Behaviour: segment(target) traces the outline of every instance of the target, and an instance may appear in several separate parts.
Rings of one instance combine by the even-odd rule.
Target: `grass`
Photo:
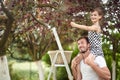
[[[15,60],[10,60],[9,63],[10,72],[11,76],[11,80],[39,80],[38,69],[38,68],[35,62],[19,62]],[[49,69],[50,68],[46,66],[49,66],[44,62],[42,62],[43,67],[46,75],[47,73],[48,75]]]
[[[24,62],[20,63],[14,63],[12,67],[14,70],[19,70],[17,69],[22,70],[28,70],[37,71],[37,67],[35,63],[36,62]]]

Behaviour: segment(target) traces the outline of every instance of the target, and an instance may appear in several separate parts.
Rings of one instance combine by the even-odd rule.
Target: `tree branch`
[[[44,7],[48,7],[56,9],[58,9],[51,4],[39,4],[41,5],[37,5],[37,7],[42,7],[40,8]]]
[[[8,20],[9,18],[11,22],[15,19],[13,18],[11,12],[10,14],[9,10],[6,9],[3,3],[4,2],[0,2],[1,3],[1,7],[3,11],[6,15],[8,18]]]
[[[35,21],[36,21],[40,24],[46,27],[47,29],[49,25],[45,23],[40,20],[36,20],[38,19],[31,13],[31,15]]]
[[[8,40],[11,30],[12,26],[14,20],[10,12],[8,12],[10,11],[6,9],[2,1],[0,3],[1,3],[1,7],[3,11],[6,15],[8,17],[5,23],[5,27],[6,27],[3,35],[0,41],[0,51],[1,49],[0,55],[4,55],[7,47],[8,47],[8,44],[10,40]]]

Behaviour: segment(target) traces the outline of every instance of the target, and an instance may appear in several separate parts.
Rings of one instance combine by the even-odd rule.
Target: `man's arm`
[[[97,65],[94,61],[95,57],[91,54],[85,59],[87,60],[85,60],[87,64],[91,66],[93,69],[98,75],[99,76],[104,79],[106,80],[110,80],[111,79],[111,75],[109,70],[107,66],[105,64],[101,65],[98,64],[106,63],[105,62],[104,58],[100,57],[99,58],[100,61],[99,60]],[[101,60],[103,62],[100,62]]]
[[[106,80],[110,80],[111,79],[111,75],[109,69],[106,67],[101,68],[97,65],[96,64],[92,64],[90,65],[100,77]]]
[[[80,68],[80,65],[77,65],[77,80],[82,80],[82,76]]]
[[[74,78],[77,79],[77,70],[78,72],[77,67],[82,59],[82,55],[80,53],[72,60],[71,64],[71,68],[72,72]]]

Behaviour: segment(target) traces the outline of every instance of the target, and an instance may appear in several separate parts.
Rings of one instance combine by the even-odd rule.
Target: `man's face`
[[[85,39],[84,38],[79,40],[78,41],[78,48],[80,51],[80,53],[84,53],[89,49],[89,45]]]

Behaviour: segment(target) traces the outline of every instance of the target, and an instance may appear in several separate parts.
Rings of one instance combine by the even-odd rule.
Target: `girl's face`
[[[93,24],[94,23],[99,22],[99,21],[102,17],[103,16],[99,15],[97,11],[92,12],[90,14],[90,18]]]

